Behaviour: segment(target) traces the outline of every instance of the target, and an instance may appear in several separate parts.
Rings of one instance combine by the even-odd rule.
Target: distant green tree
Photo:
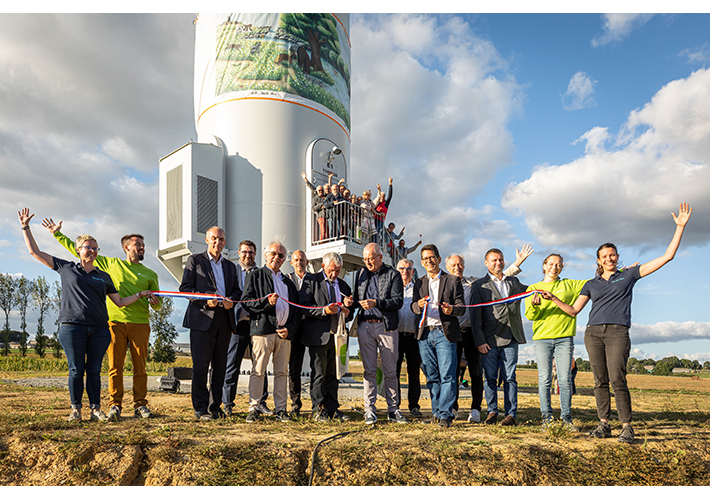
[[[26,330],[27,324],[26,322],[27,310],[31,296],[33,282],[22,276],[16,280],[15,304],[19,311],[21,320],[20,327],[21,331],[20,344],[20,352],[22,357],[26,356],[27,347],[29,335]]]
[[[584,360],[580,357],[575,360],[575,363],[579,372],[591,372],[591,365],[589,361],[585,360]]]
[[[674,366],[673,362],[667,361],[662,360],[662,361],[656,364],[652,372],[653,375],[663,376],[667,376],[672,375],[673,370]]]
[[[702,366],[704,370],[710,370],[710,361],[705,361]]]
[[[48,338],[45,334],[44,322],[46,315],[55,305],[50,293],[50,285],[44,277],[40,277],[33,281],[32,294],[34,308],[40,312],[37,321],[37,331],[35,335],[35,351],[41,358],[45,357],[45,353],[48,343]]]
[[[680,362],[681,366],[688,369],[693,369],[694,367],[693,361],[688,359],[681,359]]]
[[[149,308],[151,329],[154,338],[152,356],[153,361],[157,362],[170,363],[174,362],[176,358],[176,353],[173,346],[178,334],[170,318],[174,310],[172,298],[166,297],[162,298],[162,307],[156,310]]]
[[[15,291],[16,287],[16,279],[12,276],[6,273],[0,273],[0,307],[5,315],[5,322],[3,332],[3,339],[4,345],[2,353],[5,356],[9,355],[10,331],[10,325],[9,318],[15,304],[16,295]]]
[[[51,346],[54,358],[60,359],[63,349],[59,340],[58,336],[60,324],[59,315],[58,313],[55,322],[55,327],[52,339]],[[54,296],[52,299],[52,309],[59,311],[61,302],[62,290],[59,280],[53,283]]]
[[[634,357],[630,357],[627,361],[627,373],[631,373],[635,371],[636,371],[634,366],[638,364],[638,359]]]

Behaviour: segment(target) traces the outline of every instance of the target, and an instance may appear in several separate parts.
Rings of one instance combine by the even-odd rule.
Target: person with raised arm
[[[108,417],[100,408],[100,394],[101,386],[100,375],[103,358],[112,339],[108,324],[109,318],[106,303],[106,296],[118,307],[129,306],[141,298],[153,297],[150,290],[140,291],[124,298],[117,291],[109,274],[94,266],[99,250],[96,238],[82,233],[76,240],[76,250],[80,261],[76,263],[60,259],[40,250],[31,232],[30,223],[33,216],[26,207],[17,213],[29,253],[40,262],[60,274],[62,294],[58,321],[60,325],[58,337],[67,357],[69,371],[68,384],[72,411],[68,421],[81,421],[82,396],[84,389],[84,374],[86,374],[86,390],[91,411],[90,421],[109,421]]]
[[[611,243],[602,244],[597,251],[597,270],[596,277],[586,282],[574,304],[569,305],[550,292],[541,292],[542,297],[551,301],[570,316],[576,316],[591,299],[592,305],[585,334],[585,344],[589,357],[595,383],[594,388],[598,415],[600,422],[589,436],[597,438],[611,437],[610,416],[611,415],[609,383],[614,389],[616,407],[623,428],[617,440],[624,443],[633,443],[635,438],[631,422],[632,414],[631,401],[626,379],[626,367],[630,351],[629,329],[631,325],[631,312],[632,290],[638,280],[658,270],[674,258],[679,247],[685,227],[692,213],[692,208],[686,203],[680,203],[678,216],[671,212],[676,225],[675,233],[665,253],[661,256],[641,265],[623,269],[618,268],[619,256],[616,246]]]

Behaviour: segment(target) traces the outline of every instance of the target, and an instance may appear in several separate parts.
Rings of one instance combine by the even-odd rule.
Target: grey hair
[[[368,249],[369,248],[373,250],[375,254],[375,256],[380,255],[382,255],[382,250],[379,244],[373,242],[366,245],[363,250],[363,254],[364,256],[364,251]]]
[[[465,267],[465,260],[462,254],[452,254],[445,258],[445,266],[448,267],[450,260],[454,258],[454,257],[458,257],[461,261],[461,262]]]
[[[268,243],[264,249],[264,255],[266,256],[268,248],[273,245],[279,245],[284,251],[284,256],[288,255],[288,250],[283,243],[283,242],[278,239],[275,239]]]
[[[331,262],[335,263],[338,267],[342,267],[343,263],[343,261],[341,255],[337,253],[333,252],[329,252],[324,255],[322,259],[323,259],[323,263],[326,267]]]
[[[397,263],[397,265],[398,267],[400,263],[405,262],[411,266],[412,266],[413,268],[414,264],[413,260],[406,258],[402,258],[404,259],[400,259]]]

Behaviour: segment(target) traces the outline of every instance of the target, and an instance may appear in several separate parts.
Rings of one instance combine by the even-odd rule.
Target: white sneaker
[[[452,409],[452,412],[453,416],[452,420],[456,420],[458,417],[458,411],[456,409]]]
[[[377,421],[377,418],[374,412],[368,410],[365,413],[364,419],[364,423],[368,425],[375,425]]]
[[[121,409],[116,405],[112,405],[109,410],[108,414],[107,415],[109,421],[116,421],[116,422],[120,421],[121,417]]]
[[[90,414],[90,421],[105,421],[103,422],[110,421],[108,417],[104,412],[99,409],[93,409]]]
[[[82,419],[81,413],[81,409],[73,409],[68,418],[68,421],[71,422],[81,421]]]
[[[479,411],[474,409],[472,409],[468,417],[468,422],[475,423],[480,423],[481,419],[481,416]]]

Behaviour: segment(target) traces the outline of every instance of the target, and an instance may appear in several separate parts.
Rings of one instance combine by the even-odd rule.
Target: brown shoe
[[[492,412],[494,413],[488,413],[485,423],[487,425],[495,424],[497,420],[498,416],[497,412]]]
[[[516,426],[517,424],[515,418],[511,415],[506,415],[503,420],[498,424],[501,426]]]

